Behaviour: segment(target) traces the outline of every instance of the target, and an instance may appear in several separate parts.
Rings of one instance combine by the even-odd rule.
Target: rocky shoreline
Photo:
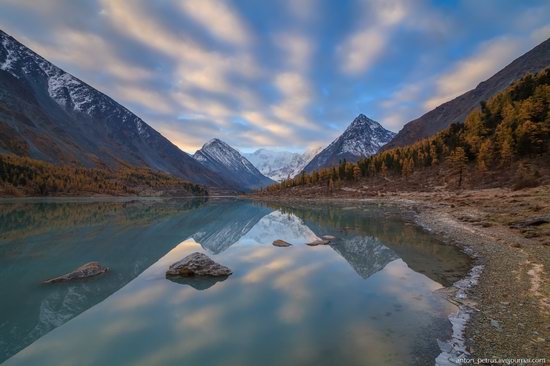
[[[445,296],[460,307],[459,313],[451,316],[450,320],[453,325],[453,338],[447,344],[439,344],[443,351],[437,361],[439,365],[453,364],[446,361],[461,355],[473,359],[550,358],[550,281],[547,270],[550,266],[550,223],[533,219],[546,218],[550,213],[550,185],[517,191],[497,189],[451,192],[447,191],[425,192],[401,192],[372,197],[346,197],[346,191],[327,198],[314,198],[314,200],[346,202],[365,202],[397,206],[413,214],[416,222],[449,244],[457,245],[474,259],[473,267],[468,276],[447,290]],[[281,198],[260,197],[259,199],[280,201]],[[290,200],[304,200],[297,197]]]

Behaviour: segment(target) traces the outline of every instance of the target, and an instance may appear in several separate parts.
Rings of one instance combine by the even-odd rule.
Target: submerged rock
[[[195,252],[172,264],[166,272],[166,276],[172,276],[191,277],[195,276],[214,277],[224,277],[231,275],[232,271],[228,268],[215,262],[203,253]]]
[[[330,244],[330,241],[328,240],[315,240],[315,241],[308,243],[306,243],[306,245],[311,246],[326,245]]]
[[[46,280],[41,283],[45,284],[61,282],[65,282],[75,280],[84,279],[96,276],[106,272],[110,269],[102,266],[99,262],[89,262],[77,268],[73,271],[64,275]]]
[[[293,245],[285,241],[281,240],[276,240],[274,241],[273,241],[272,245],[278,247],[289,247]]]

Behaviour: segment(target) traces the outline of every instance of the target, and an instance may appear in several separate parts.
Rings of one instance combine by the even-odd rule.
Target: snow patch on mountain
[[[363,114],[360,114],[341,135],[326,148],[317,155],[312,160],[304,169],[309,172],[323,168],[330,167],[338,164],[340,160],[346,160],[353,163],[363,157],[367,157],[375,154],[396,135],[395,133],[385,129],[377,122],[367,117]]]
[[[193,156],[196,160],[208,168],[238,183],[238,185],[248,190],[258,188],[272,184],[274,181],[265,176],[249,161],[236,150],[226,143],[216,138],[214,138],[203,145],[201,149],[196,152]]]
[[[77,78],[54,65],[28,48],[19,43],[0,30],[0,36],[2,47],[0,51],[0,69],[8,72],[16,78],[21,79],[23,73],[27,76],[40,75],[44,76],[47,82],[47,90],[52,99],[67,111],[81,112],[92,117],[110,110],[115,109],[119,112],[123,121],[133,120],[138,135],[146,138],[150,136],[148,125],[125,108],[120,106],[109,98]]]
[[[316,155],[323,149],[319,146],[318,148],[310,149],[303,154],[285,151],[278,151],[266,149],[259,149],[252,153],[244,154],[244,155],[261,173],[270,178],[277,181],[280,181],[289,177],[293,177],[299,174],[310,161]]]

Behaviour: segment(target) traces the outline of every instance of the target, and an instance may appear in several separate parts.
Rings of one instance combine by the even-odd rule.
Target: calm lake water
[[[431,365],[440,351],[437,341],[450,337],[451,327],[447,317],[457,309],[433,291],[450,285],[468,271],[468,258],[453,247],[444,245],[392,209],[373,205],[343,206],[312,204],[282,206],[262,204],[244,200],[216,200],[67,201],[0,201],[0,361],[8,365],[394,365]],[[163,275],[170,264],[195,251],[204,252],[216,261],[231,268],[235,273],[224,281],[171,282]],[[94,259],[111,268],[109,273],[89,280],[63,284],[41,285],[42,280],[68,272]],[[339,238],[329,246],[308,247],[305,243],[327,234]],[[293,243],[294,247],[280,248],[271,245],[277,238]]]

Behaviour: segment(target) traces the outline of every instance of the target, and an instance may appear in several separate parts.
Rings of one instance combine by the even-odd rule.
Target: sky
[[[0,28],[50,61],[113,98],[136,114],[182,149],[192,153],[210,139],[219,138],[246,153],[259,148],[298,151],[326,145],[342,133],[360,112],[396,133],[405,123],[471,89],[550,36],[550,1],[480,0],[449,1],[407,0],[172,0],[126,0],[0,0]]]

